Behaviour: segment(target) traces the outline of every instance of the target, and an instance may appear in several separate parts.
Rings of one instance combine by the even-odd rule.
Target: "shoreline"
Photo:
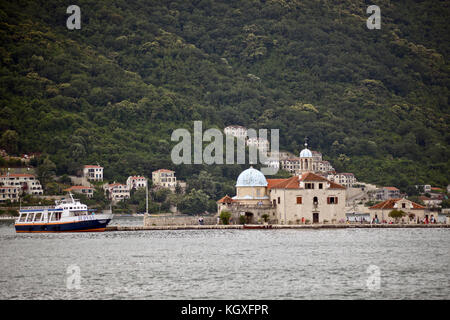
[[[245,225],[251,228],[246,229],[243,225],[177,225],[155,226],[108,226],[105,231],[109,232],[116,231],[137,231],[160,230],[218,230],[231,229],[254,230],[292,229],[337,229],[360,228],[415,228],[450,228],[450,224],[375,224],[353,224],[318,224],[316,225],[270,225],[266,227],[263,225]]]

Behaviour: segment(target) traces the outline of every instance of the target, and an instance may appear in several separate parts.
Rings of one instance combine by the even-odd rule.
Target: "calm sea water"
[[[414,299],[450,299],[450,229],[382,229],[304,230],[206,230],[160,231],[50,234],[15,234],[12,222],[0,222],[0,299]],[[128,218],[113,223],[132,223],[134,219]],[[76,280],[77,270],[80,280],[78,289]]]

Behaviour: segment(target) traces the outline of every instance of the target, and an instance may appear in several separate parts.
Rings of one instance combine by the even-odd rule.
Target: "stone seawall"
[[[155,226],[172,226],[195,225],[199,225],[198,220],[201,216],[189,216],[183,215],[185,216],[144,216],[144,220],[143,225],[148,227]],[[214,225],[218,222],[216,217],[203,217],[204,225]]]
[[[450,224],[427,224],[429,225],[421,224],[315,224],[311,225],[270,225],[265,227],[262,225],[239,225],[177,225],[143,226],[110,226],[106,228],[106,231],[132,231],[155,230],[201,230],[224,229],[243,229],[247,230],[246,227],[257,229],[301,229],[307,230],[316,229],[345,229],[352,228],[375,229],[404,228],[450,228]]]

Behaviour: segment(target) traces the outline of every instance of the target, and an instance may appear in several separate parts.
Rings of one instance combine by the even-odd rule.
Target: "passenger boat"
[[[17,233],[28,232],[99,232],[104,231],[107,225],[112,219],[112,213],[106,214],[97,214],[93,211],[89,211],[86,205],[82,204],[79,200],[73,198],[72,194],[69,194],[70,198],[55,201],[55,206],[43,207],[34,207],[20,208],[19,215],[15,222],[15,228]]]

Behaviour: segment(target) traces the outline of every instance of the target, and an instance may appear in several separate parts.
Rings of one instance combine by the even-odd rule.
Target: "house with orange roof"
[[[146,188],[147,186],[147,178],[146,178],[142,176],[129,176],[126,183],[129,190],[135,189]]]
[[[398,188],[390,186],[379,188],[373,193],[374,198],[379,201],[382,200],[396,199],[401,197],[400,191]]]
[[[82,194],[88,197],[88,198],[92,198],[94,193],[94,191],[95,189],[91,187],[81,186],[72,186],[69,188],[63,190],[66,192],[70,192],[80,194]]]
[[[8,173],[0,175],[0,187],[14,187],[18,188],[22,192],[26,194],[35,195],[43,195],[43,190],[41,185],[39,181],[35,175],[26,173],[12,173],[6,172]]]
[[[103,187],[105,191],[105,193],[108,199],[109,199],[114,203],[130,198],[130,191],[127,186],[127,185],[115,182],[110,184],[105,184]]]
[[[389,213],[393,210],[399,210],[403,211],[407,215],[404,217],[404,221],[408,221],[414,223],[418,221],[422,221],[426,219],[429,221],[432,218],[426,207],[404,198],[395,198],[393,199],[389,199],[370,207],[369,209],[371,220],[378,218],[379,221],[394,222],[395,219],[389,217]],[[434,218],[438,219],[437,214]]]

